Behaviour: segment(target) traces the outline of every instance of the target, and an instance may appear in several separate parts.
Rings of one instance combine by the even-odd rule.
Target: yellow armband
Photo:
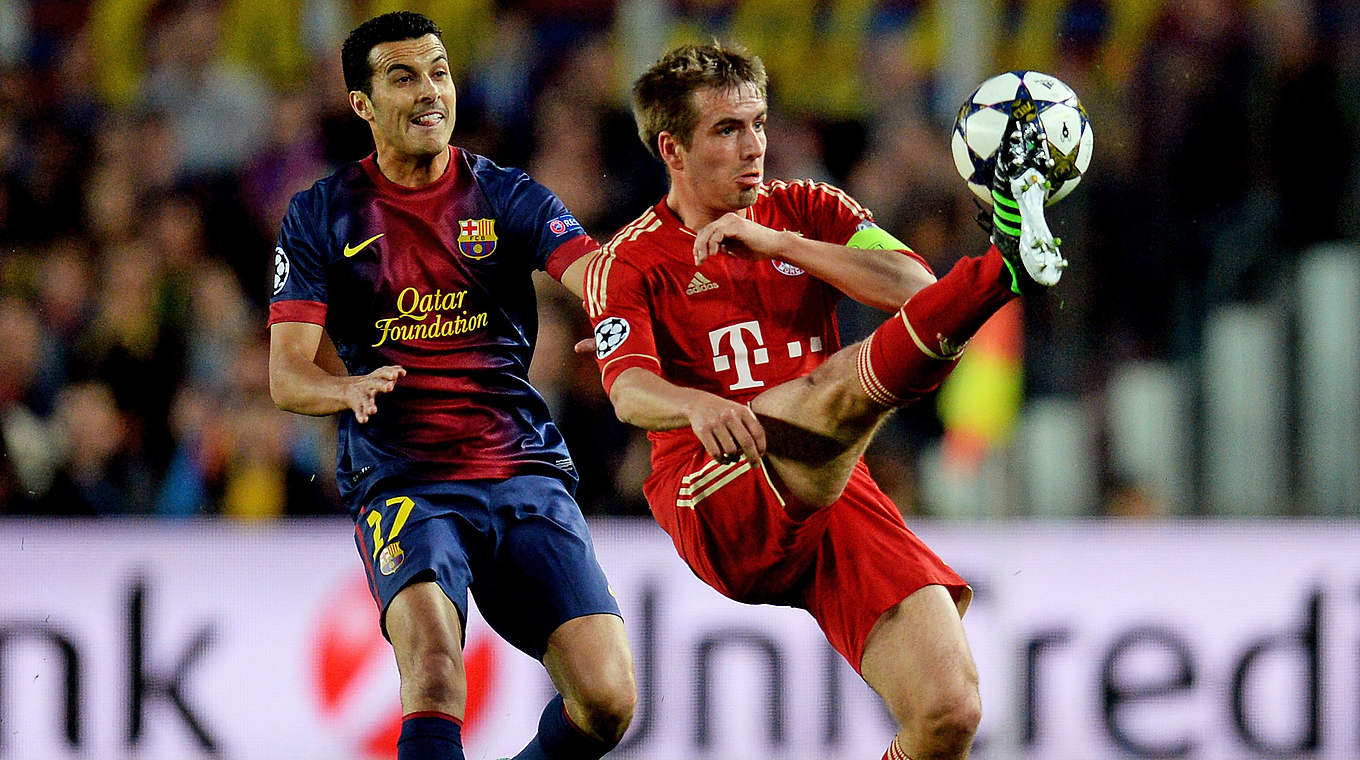
[[[856,231],[845,244],[848,247],[863,249],[888,250],[911,250],[907,245],[898,240],[891,234],[879,227],[871,223]]]

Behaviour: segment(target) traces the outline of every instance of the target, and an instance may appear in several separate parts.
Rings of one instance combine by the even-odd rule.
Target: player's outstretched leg
[[[561,694],[551,700],[541,715],[537,736],[512,760],[598,760],[616,746],[630,722],[636,702],[636,693],[631,656],[621,618],[608,614],[593,614],[569,620],[551,634],[543,661]]]
[[[996,311],[1017,295],[1039,292],[1056,283],[1066,265],[1042,215],[1046,178],[1053,164],[1039,122],[1011,119],[992,182],[995,208],[989,227],[993,244],[983,256],[960,259],[943,278],[918,292],[866,340],[836,353],[809,375],[769,389],[752,400],[751,407],[766,428],[770,442],[769,460],[786,496],[791,497],[790,512],[798,518],[839,498],[853,467],[887,410],[907,404],[938,387],[954,368],[967,342]]]
[[[945,587],[931,584],[913,593],[878,619],[866,642],[860,669],[867,683],[880,695],[902,728],[884,756],[886,760],[963,760],[967,755],[982,715],[977,673],[962,627],[958,609]]]
[[[572,721],[566,710],[563,697],[557,694],[548,704],[541,715],[537,733],[534,739],[512,760],[598,760],[618,742],[607,743],[588,735]]]
[[[999,151],[992,186],[994,202],[990,230],[993,245],[983,257],[961,259],[946,275],[911,298],[898,313],[860,346],[859,377],[867,395],[885,407],[904,405],[937,387],[952,370],[967,342],[994,312],[1014,296],[1041,293],[1057,283],[1067,265],[1046,223],[1043,210],[1048,185],[1046,177],[1053,165],[1044,131],[1037,119],[1010,119]]]

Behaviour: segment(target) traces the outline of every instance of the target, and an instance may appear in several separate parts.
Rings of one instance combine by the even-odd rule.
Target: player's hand
[[[732,463],[741,459],[756,460],[763,456],[766,449],[766,439],[764,429],[748,406],[711,394],[705,395],[690,405],[687,414],[692,428],[708,454],[720,463]]]
[[[405,376],[406,371],[402,366],[388,365],[376,369],[366,375],[352,377],[344,392],[346,403],[353,412],[357,422],[364,424],[377,410],[376,397],[380,394],[392,391],[399,379]]]
[[[594,356],[596,352],[597,346],[596,340],[592,337],[579,340],[574,346],[574,350],[575,354],[585,356]]]
[[[780,250],[784,247],[786,232],[780,232],[750,220],[734,212],[729,212],[706,225],[697,232],[693,248],[696,267],[711,256],[724,252],[742,259],[755,260],[778,257]]]

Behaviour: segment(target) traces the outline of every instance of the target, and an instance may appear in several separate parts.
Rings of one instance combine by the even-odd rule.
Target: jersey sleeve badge
[[[598,323],[594,331],[594,335],[596,342],[596,355],[598,359],[606,358],[622,345],[630,334],[630,325],[625,319],[615,316],[611,316]]]
[[[274,279],[272,295],[277,295],[282,291],[288,280],[290,269],[290,263],[286,253],[281,246],[276,246],[275,250],[274,265]]]
[[[577,219],[570,213],[566,213],[549,220],[548,225],[548,231],[556,237],[562,237],[570,233],[575,233],[580,234],[584,233],[584,229]]]

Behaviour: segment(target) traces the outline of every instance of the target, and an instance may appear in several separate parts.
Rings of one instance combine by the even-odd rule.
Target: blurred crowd
[[[1346,0],[977,0],[973,4],[921,0],[477,0],[0,0],[0,514],[270,517],[341,513],[333,482],[334,422],[279,413],[268,399],[265,319],[273,242],[290,195],[373,148],[366,125],[348,110],[340,75],[339,42],[363,18],[403,7],[424,12],[442,25],[459,91],[455,143],[527,171],[558,194],[598,239],[606,238],[665,193],[664,175],[638,143],[626,101],[630,79],[673,43],[717,39],[741,43],[764,58],[772,78],[768,176],[828,180],[848,190],[941,272],[985,245],[969,195],[954,171],[947,139],[957,105],[979,80],[998,71],[1028,67],[1056,75],[1079,92],[1095,126],[1096,158],[1081,186],[1050,215],[1073,265],[1060,297],[1025,304],[1024,378],[1028,395],[1095,391],[1118,360],[1193,356],[1203,315],[1215,304],[1269,297],[1295,256],[1313,243],[1360,236],[1360,11]],[[580,501],[588,513],[645,514],[639,486],[647,471],[645,439],[616,422],[591,361],[572,355],[572,343],[589,333],[579,303],[544,277],[542,329],[532,377],[548,398],[581,470]],[[931,511],[913,487],[916,452],[943,431],[930,399],[900,414],[880,438],[872,463],[905,511]],[[879,316],[847,306],[842,325],[862,334]]]

